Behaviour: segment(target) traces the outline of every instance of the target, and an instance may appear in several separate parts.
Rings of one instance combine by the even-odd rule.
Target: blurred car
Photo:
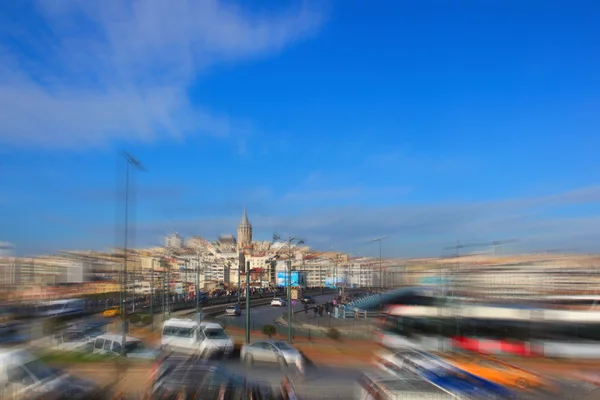
[[[103,316],[106,318],[111,318],[116,317],[120,315],[120,308],[119,306],[115,306],[108,309],[107,309],[103,312]]]
[[[231,316],[239,316],[241,315],[241,311],[240,307],[236,305],[231,305],[233,306],[228,306],[225,310],[226,315]]]
[[[311,296],[303,296],[302,301],[302,303],[307,304],[315,304],[316,302],[316,300]]]
[[[199,352],[204,358],[212,358],[222,356],[228,357],[233,353],[234,347],[234,342],[227,334],[221,325],[217,323],[206,322],[202,322],[199,327],[198,334],[198,340],[200,344]]]
[[[417,375],[405,372],[400,379],[395,375],[384,373],[379,374],[370,372],[363,372],[356,385],[357,398],[362,399],[412,399],[416,400],[420,399],[427,400],[434,399],[438,400],[451,399],[457,398],[447,391],[425,380]]]
[[[19,324],[13,323],[9,323],[5,324],[0,322],[0,345],[6,345],[21,344],[26,342],[29,340],[29,336],[26,332]]]
[[[240,355],[241,361],[248,365],[252,365],[256,362],[276,363],[282,367],[285,367],[291,365],[296,365],[300,371],[303,369],[304,361],[301,353],[286,342],[273,340],[264,340],[245,345],[241,349]]]
[[[135,359],[156,359],[159,353],[146,347],[140,339],[134,337],[126,336],[124,345],[122,335],[112,334],[104,334],[95,338],[93,349],[93,353],[98,354],[105,354],[109,355],[120,356],[122,351],[122,347],[124,347],[125,357]]]
[[[73,376],[61,370],[47,366],[31,353],[23,349],[14,350],[0,350],[0,398],[15,399],[21,398],[26,399],[100,399],[104,398],[101,388],[91,382]]]
[[[277,397],[270,385],[248,380],[230,373],[221,367],[209,363],[197,358],[171,355],[157,361],[152,370],[148,382],[148,386],[144,398],[148,400],[169,399],[227,399],[238,400],[246,399],[269,400]]]
[[[385,364],[385,368],[391,372],[400,373],[405,370],[412,372],[420,376],[435,385],[458,396],[469,398],[506,399],[511,399],[515,398],[515,394],[501,385],[482,378],[463,370],[459,369],[440,358],[429,353],[417,350],[402,350],[395,352],[384,352],[378,354],[378,358]]]
[[[275,298],[271,300],[271,306],[277,306],[281,307],[286,305],[287,304],[285,300],[281,298]]]
[[[92,351],[94,338],[87,336],[84,330],[76,328],[67,328],[67,329],[54,335],[52,338],[52,346],[60,350],[75,351]]]
[[[454,355],[450,357],[444,357],[448,362],[460,369],[468,372],[490,381],[498,383],[507,386],[516,387],[520,389],[527,389],[531,387],[541,388],[542,387],[553,389],[549,382],[539,375],[535,373],[491,357],[482,356],[474,357],[466,355]]]

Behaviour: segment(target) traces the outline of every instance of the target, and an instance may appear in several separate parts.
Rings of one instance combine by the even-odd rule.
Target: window
[[[96,339],[94,347],[96,349],[102,349],[103,347],[104,339]]]
[[[121,351],[121,346],[119,342],[113,342],[113,346],[112,351],[116,353],[120,353]]]
[[[144,345],[141,341],[132,341],[134,342],[130,342],[126,343],[125,348],[126,353],[143,353],[147,351],[147,350]]]
[[[45,364],[39,361],[35,360],[28,363],[24,364],[25,369],[30,372],[32,376],[34,376],[37,380],[42,381],[51,378],[55,377],[54,371]]]
[[[111,346],[112,342],[111,340],[105,340],[103,348],[103,350],[110,351]]]
[[[278,349],[285,350],[293,350],[293,346],[292,348],[287,342],[276,342],[275,345]]]
[[[186,338],[192,338],[194,335],[194,330],[193,328],[189,328],[170,326],[165,326],[163,330],[163,336],[172,336]]]
[[[7,376],[10,382],[15,383],[26,385],[30,385],[34,383],[33,379],[29,374],[23,367],[19,366],[14,366],[7,369]]]
[[[228,337],[223,329],[207,329],[203,331],[207,339],[227,339]]]

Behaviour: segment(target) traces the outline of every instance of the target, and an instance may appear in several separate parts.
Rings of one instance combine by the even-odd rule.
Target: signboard
[[[342,277],[333,277],[329,277],[325,279],[325,286],[327,287],[334,288],[340,286],[342,286],[344,281]]]
[[[440,285],[446,283],[447,283],[447,279],[441,278],[443,277],[433,276],[428,276],[421,279],[421,284],[426,285]]]
[[[289,274],[283,271],[279,271],[278,273],[277,271],[277,284],[280,286],[287,286],[288,284],[288,278]],[[301,273],[300,275],[298,271],[292,271],[291,276],[291,285],[292,287],[297,286],[299,286],[301,278]]]

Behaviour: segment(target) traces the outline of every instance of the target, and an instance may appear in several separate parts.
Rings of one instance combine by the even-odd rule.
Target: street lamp
[[[200,312],[199,285],[200,263],[200,253],[198,250],[196,253],[197,257],[196,270],[195,294],[196,304],[196,314],[198,322],[200,322]]]
[[[126,307],[127,297],[127,274],[128,252],[128,239],[129,217],[129,196],[130,168],[132,167],[137,170],[146,171],[141,162],[128,153],[124,151],[122,154],[125,160],[126,166],[125,198],[124,236],[124,255],[123,270],[121,276],[121,298],[120,311],[121,311],[123,327],[122,332],[122,346],[121,351],[122,355],[125,355],[125,346],[127,331],[127,311]]]
[[[293,313],[292,308],[291,289],[292,257],[292,244],[294,244],[294,247],[304,244],[304,242],[302,239],[295,237],[290,237],[286,240],[282,239],[279,235],[273,233],[273,241],[281,241],[287,244],[288,252],[288,290],[287,296],[288,298],[288,342],[291,344],[293,340],[292,335],[292,321]]]
[[[383,291],[383,277],[382,258],[382,252],[381,241],[385,239],[389,238],[389,236],[386,236],[377,238],[371,240],[371,242],[379,242],[379,259],[380,279],[380,287]]]

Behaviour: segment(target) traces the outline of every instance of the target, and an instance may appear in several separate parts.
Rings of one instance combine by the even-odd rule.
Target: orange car
[[[537,388],[543,388],[553,390],[552,385],[539,375],[535,373],[497,359],[492,357],[484,356],[472,357],[468,356],[455,356],[447,357],[446,360],[458,368],[492,382],[511,387],[515,387],[520,389]]]

